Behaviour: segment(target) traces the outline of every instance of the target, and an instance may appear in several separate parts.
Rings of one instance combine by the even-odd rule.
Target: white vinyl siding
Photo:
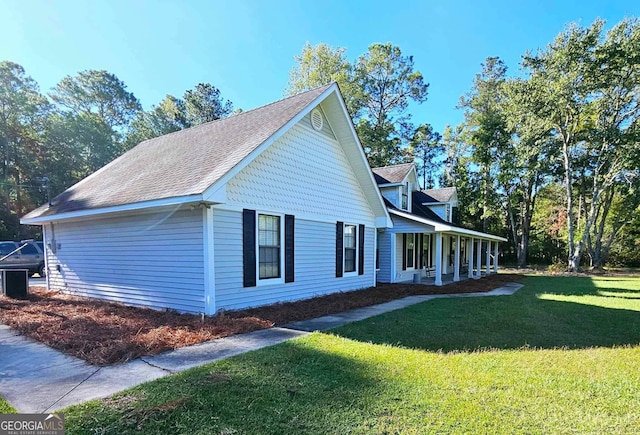
[[[328,138],[335,140],[335,136],[322,110],[320,108],[320,113],[322,114],[323,122],[323,126],[319,133],[323,135]],[[301,121],[301,123],[310,128],[312,128],[311,121],[311,113],[307,114]]]
[[[377,277],[377,281],[385,283],[391,282],[391,267],[392,261],[391,242],[391,238],[396,236],[388,231],[385,231],[380,234],[378,247],[379,251],[379,264],[380,268]]]
[[[227,204],[235,207],[290,214],[315,220],[330,222],[338,221],[360,223],[371,226],[375,223],[374,214],[369,204],[342,148],[338,142],[319,133],[301,122],[295,125],[227,183]]]
[[[80,295],[120,302],[131,305],[167,308],[196,313],[204,312],[204,280],[203,213],[200,208],[193,209],[167,210],[125,216],[56,223],[52,233],[50,224],[44,225],[47,243],[56,243],[55,253],[47,246],[49,278],[50,288]]]
[[[447,205],[445,204],[437,204],[435,205],[428,205],[429,208],[434,212],[441,218],[444,220],[447,220]]]
[[[393,228],[389,231],[399,233],[407,233],[432,232],[436,230],[434,226],[421,223],[392,214]]]
[[[399,189],[397,185],[392,187],[384,187],[380,188],[381,195],[395,206],[400,208],[400,202]]]
[[[375,266],[374,239],[376,229],[366,226],[365,235],[365,275],[346,276],[341,278],[335,278],[335,223],[313,221],[295,218],[295,282],[265,286],[243,287],[242,272],[242,212],[218,209],[214,206],[214,246],[216,270],[216,300],[218,309],[236,309],[285,301],[298,300],[340,291],[344,291],[369,287],[373,284]]]

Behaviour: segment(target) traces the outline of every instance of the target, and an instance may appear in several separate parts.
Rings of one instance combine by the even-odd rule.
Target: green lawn
[[[640,278],[564,278],[528,277],[525,288],[512,297],[436,300],[340,328],[327,335],[321,333],[198,368],[140,386],[105,401],[96,401],[65,409],[68,433],[409,433],[639,433],[640,425]]]
[[[16,410],[8,404],[5,400],[0,397],[0,414],[16,413]]]

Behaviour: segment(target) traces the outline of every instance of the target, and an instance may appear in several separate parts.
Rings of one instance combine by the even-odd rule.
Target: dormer
[[[410,212],[412,211],[413,194],[418,188],[418,180],[414,163],[406,163],[397,165],[381,167],[372,169],[374,176],[383,197],[396,208]]]
[[[418,195],[414,195],[414,201],[419,201],[421,205],[426,206],[444,220],[448,222],[452,222],[453,214],[453,208],[458,206],[457,192],[455,187],[445,187],[447,188],[421,190]]]

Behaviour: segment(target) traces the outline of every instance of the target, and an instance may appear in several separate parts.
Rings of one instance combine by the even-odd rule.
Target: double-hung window
[[[264,279],[281,278],[281,220],[280,216],[276,216],[263,214],[258,214],[258,253],[259,279]]]
[[[408,210],[408,200],[409,188],[409,184],[408,182],[404,184],[403,183],[401,190],[402,201],[401,208],[404,210]]]
[[[355,272],[356,270],[357,229],[356,225],[345,224],[344,229],[344,269],[345,273]]]
[[[414,268],[415,246],[415,234],[409,233],[411,234],[407,234],[406,251],[406,268]]]
[[[336,277],[363,275],[365,270],[365,224],[351,224],[338,221],[336,224]]]

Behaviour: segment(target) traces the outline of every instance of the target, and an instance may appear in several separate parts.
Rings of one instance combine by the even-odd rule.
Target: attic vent
[[[323,117],[319,109],[318,110],[317,108],[312,110],[311,115],[311,124],[313,128],[317,131],[318,131],[322,130],[323,126]]]

